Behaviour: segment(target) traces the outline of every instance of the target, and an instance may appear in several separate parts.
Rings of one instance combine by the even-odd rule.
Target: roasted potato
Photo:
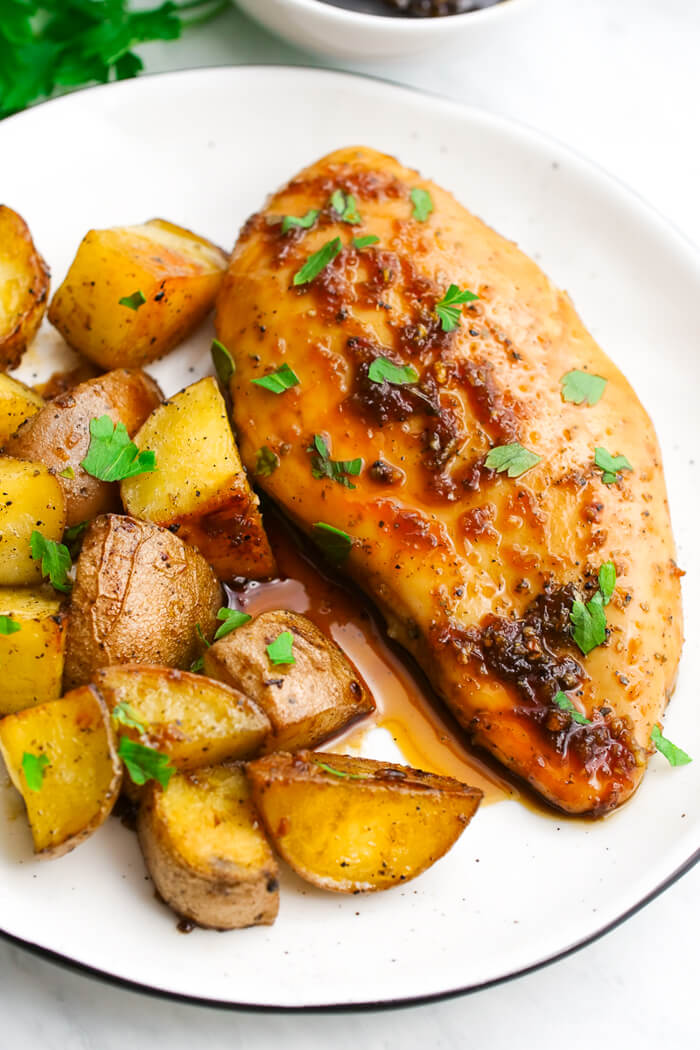
[[[201,649],[197,626],[206,638],[211,637],[217,624],[216,614],[222,603],[221,588],[213,572],[199,553],[168,531],[152,524],[117,515],[106,515],[98,518],[87,530],[77,564],[76,581],[72,590],[64,681],[68,689],[91,681],[99,668],[122,663],[145,663],[188,668]]]
[[[352,721],[374,710],[374,701],[341,650],[307,618],[294,612],[281,610],[263,613],[212,645],[204,655],[205,674],[229,684],[254,699],[271,721],[271,730],[264,747],[264,751],[289,750],[315,746]],[[292,651],[294,664],[274,665],[269,659],[266,647],[286,630],[293,635]]]
[[[0,748],[11,780],[24,797],[36,852],[52,858],[66,853],[92,834],[107,818],[118,796],[122,775],[121,763],[117,756],[105,704],[94,688],[86,686],[57,699],[7,716],[0,721]]]
[[[6,205],[0,205],[0,368],[4,371],[17,367],[27,346],[33,339],[42,321],[48,296],[50,275],[48,267],[34,245],[29,229],[21,217]]]
[[[104,370],[100,369],[91,362],[76,355],[78,363],[73,367],[64,369],[54,372],[43,382],[36,384],[34,388],[41,397],[48,400],[58,397],[79,385],[102,374]]]
[[[419,875],[449,850],[469,822],[481,801],[482,792],[451,778],[434,775],[405,766],[339,755],[305,751],[292,755],[279,752],[248,763],[247,770],[253,800],[276,850],[301,877],[326,890],[345,893],[386,889]]]
[[[124,366],[139,367],[166,354],[188,335],[211,309],[223,279],[228,256],[209,241],[163,220],[156,219],[139,226],[89,231],[83,240],[64,281],[53,297],[47,315],[72,348],[106,369]]]
[[[13,586],[38,583],[42,578],[41,563],[32,559],[30,542],[32,533],[36,530],[49,540],[60,541],[66,524],[66,511],[65,500],[60,483],[42,463],[28,462],[0,455],[0,586]]]
[[[156,382],[142,371],[119,369],[82,383],[51,401],[39,412],[26,421],[6,444],[6,452],[12,456],[42,462],[56,474],[66,496],[67,526],[75,525],[120,507],[118,483],[102,481],[87,473],[81,466],[90,445],[90,420],[107,415],[115,422],[122,421],[130,435],[135,433],[152,410],[163,398]]]
[[[180,770],[190,770],[224,761],[250,757],[256,754],[269,730],[269,720],[252,700],[230,687],[200,675],[166,667],[135,665],[105,667],[94,674],[94,682],[111,711],[120,706],[144,729],[122,724],[119,731],[167,755],[173,765]]]
[[[205,927],[231,929],[274,922],[279,905],[277,865],[250,800],[248,784],[241,768],[232,764],[200,769],[195,772],[175,774],[164,791],[150,783],[139,813],[138,833],[146,864],[160,896],[179,914]]]
[[[36,414],[45,403],[43,397],[29,387],[4,373],[0,373],[0,449],[4,446],[9,438],[25,420]]]
[[[158,471],[126,479],[121,486],[122,499],[128,514],[171,528],[185,541],[197,547],[222,580],[236,577],[263,578],[275,575],[276,565],[263,525],[256,495],[252,492],[235,444],[224,401],[214,377],[205,377],[157,407],[133,439],[140,449],[155,451]]]
[[[49,588],[39,591],[20,588],[0,588],[0,616],[8,618],[15,627],[10,628],[12,633],[0,634],[0,667],[3,678],[3,685],[0,691],[0,717],[61,696],[67,621],[60,602]]]

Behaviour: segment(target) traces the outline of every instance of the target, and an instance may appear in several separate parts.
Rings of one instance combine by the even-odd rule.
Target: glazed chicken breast
[[[630,385],[587,332],[567,295],[555,288],[536,264],[438,187],[391,158],[364,147],[339,150],[303,171],[245,224],[216,308],[218,336],[236,361],[230,390],[243,461],[258,483],[379,606],[392,636],[413,654],[469,736],[531,785],[553,805],[571,813],[602,814],[626,800],[639,784],[652,746],[650,738],[673,688],[682,640],[680,588],[660,453],[652,424]]]

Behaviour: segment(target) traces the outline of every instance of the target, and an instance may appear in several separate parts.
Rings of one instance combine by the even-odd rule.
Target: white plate
[[[166,216],[230,246],[244,218],[297,169],[335,147],[360,142],[395,154],[455,192],[466,205],[533,255],[572,296],[593,333],[634,383],[656,424],[662,444],[685,586],[688,643],[667,724],[669,737],[696,756],[695,763],[675,771],[656,755],[639,792],[625,809],[598,823],[544,817],[513,801],[485,807],[448,857],[417,881],[383,894],[345,898],[324,894],[287,875],[277,925],[224,935],[198,930],[186,937],[176,933],[172,915],[154,900],[134,836],[114,820],[74,853],[54,863],[34,861],[24,819],[0,821],[0,923],[7,935],[96,971],[161,992],[230,1004],[290,1007],[385,1003],[420,999],[474,988],[536,966],[592,938],[645,901],[697,857],[700,846],[699,574],[697,449],[700,444],[698,320],[700,265],[692,247],[632,193],[559,145],[490,115],[373,80],[302,69],[238,67],[152,77],[77,94],[11,119],[0,126],[0,196],[25,216],[59,283],[82,234],[90,228]],[[209,333],[205,332],[155,370],[169,394],[208,365]],[[8,791],[0,799],[9,814],[18,808]],[[24,375],[36,370],[39,353],[32,350]]]

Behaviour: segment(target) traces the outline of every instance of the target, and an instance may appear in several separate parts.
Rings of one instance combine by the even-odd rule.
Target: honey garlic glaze
[[[374,697],[377,707],[374,714],[350,726],[323,745],[323,749],[345,753],[358,753],[367,734],[375,727],[388,730],[407,764],[426,771],[454,777],[483,791],[485,804],[519,796],[518,792],[467,748],[462,730],[434,696],[421,671],[387,637],[375,612],[368,607],[367,599],[350,585],[330,577],[301,539],[287,527],[275,513],[266,510],[265,522],[281,576],[269,582],[247,582],[236,588],[227,588],[230,605],[254,616],[273,609],[288,609],[305,615],[338,644],[352,662]]]

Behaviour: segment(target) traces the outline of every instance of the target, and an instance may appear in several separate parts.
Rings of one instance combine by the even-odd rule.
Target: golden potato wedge
[[[66,525],[66,505],[60,482],[40,462],[29,462],[0,455],[0,586],[13,586],[38,583],[42,578],[41,563],[32,559],[30,542],[32,533],[37,530],[47,539],[60,542]]]
[[[95,520],[85,533],[71,598],[64,681],[68,689],[91,681],[99,668],[122,663],[145,663],[188,668],[201,651],[202,644],[197,631],[198,624],[205,637],[210,638],[217,624],[216,614],[222,603],[221,588],[213,572],[199,553],[168,531],[152,524],[117,515],[104,515]]]
[[[154,450],[158,471],[126,479],[121,485],[122,501],[129,514],[173,529],[184,541],[196,546],[222,579],[229,580],[235,577],[262,578],[275,576],[276,564],[263,525],[257,496],[252,492],[233,437],[224,401],[214,377],[205,377],[157,407],[133,439],[139,448]]]
[[[109,712],[95,688],[85,686],[58,699],[7,716],[0,721],[0,748],[11,780],[24,798],[33,837],[35,851],[45,856],[58,857],[71,850],[95,831],[109,815],[118,797],[122,774],[121,763],[117,756],[109,723]]]
[[[20,588],[0,588],[0,616],[8,619],[11,625],[5,625],[12,633],[0,634],[0,666],[3,682],[0,692],[0,716],[16,712],[36,704],[61,697],[67,622],[67,618],[55,593],[48,588],[44,592]]]
[[[94,682],[112,712],[117,707],[143,726],[143,731],[127,724],[120,725],[119,732],[143,743],[166,755],[176,768],[187,771],[229,760],[251,757],[257,753],[269,730],[269,720],[253,701],[234,689],[200,675],[166,667],[137,665],[120,665],[101,669],[95,673]]]
[[[104,368],[139,367],[166,354],[188,335],[211,309],[223,279],[228,260],[226,254],[209,241],[164,220],[156,219],[138,226],[88,231],[63,283],[54,295],[48,311],[49,319],[74,349]],[[131,302],[131,307],[120,302],[125,299]]]
[[[5,205],[0,205],[0,368],[4,371],[17,367],[27,346],[33,339],[42,321],[49,292],[50,272],[44,260],[35,247],[28,226],[18,214]]]
[[[239,766],[228,764],[173,775],[165,791],[149,785],[139,813],[138,834],[147,867],[160,896],[179,914],[205,927],[220,929],[232,929],[275,922],[279,903],[277,865],[249,797],[249,790],[245,775]]]
[[[0,448],[4,446],[10,437],[24,421],[36,414],[45,403],[43,397],[31,388],[4,373],[0,373]]]
[[[119,369],[82,383],[46,404],[44,408],[25,422],[6,444],[6,452],[12,456],[44,463],[57,475],[65,495],[68,527],[89,520],[100,514],[120,507],[118,483],[101,481],[87,473],[81,466],[90,445],[90,420],[107,415],[115,422],[121,421],[130,435],[134,434],[163,397],[157,383],[143,371]]]
[[[204,673],[228,684],[253,698],[271,720],[271,731],[264,745],[264,751],[285,750],[291,751],[316,746],[352,721],[373,711],[376,704],[342,650],[307,618],[295,612],[280,610],[263,613],[213,644],[204,655]],[[276,665],[271,662],[266,647],[286,630],[293,635],[292,652],[295,660],[293,664]]]
[[[340,755],[303,751],[293,755],[278,752],[246,764],[252,797],[276,850],[301,877],[324,889],[344,893],[387,889],[421,874],[449,850],[470,821],[483,797],[481,791],[451,778],[434,775],[405,766]]]

